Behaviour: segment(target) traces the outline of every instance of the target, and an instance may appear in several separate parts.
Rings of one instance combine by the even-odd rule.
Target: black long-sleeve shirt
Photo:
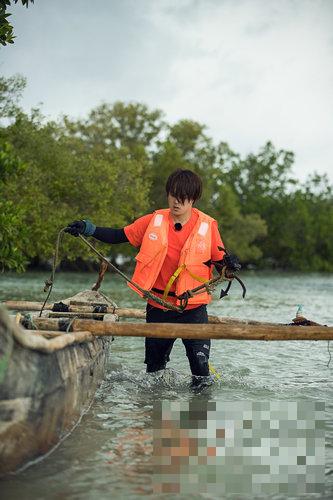
[[[127,237],[123,228],[117,229],[106,227],[96,227],[94,234],[92,236],[98,240],[107,243],[113,244],[129,242],[128,238]]]

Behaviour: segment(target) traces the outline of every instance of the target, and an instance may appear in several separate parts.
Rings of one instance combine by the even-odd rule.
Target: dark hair
[[[202,191],[202,182],[199,176],[190,170],[177,169],[171,174],[167,180],[166,185],[166,192],[168,196],[170,194],[182,203],[187,199],[195,201],[201,197]]]

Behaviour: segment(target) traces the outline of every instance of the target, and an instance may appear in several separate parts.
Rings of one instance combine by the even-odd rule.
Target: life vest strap
[[[182,271],[187,267],[185,266],[187,265],[183,264],[177,268],[170,278],[164,290],[163,297],[163,298],[165,301],[169,293],[170,289],[174,282],[178,277]]]
[[[166,300],[167,296],[172,294],[170,293],[169,292],[172,285],[182,272],[186,270],[190,275],[192,278],[202,283],[205,283],[210,280],[208,280],[197,275],[188,270],[188,269],[185,264],[183,264],[177,268],[170,278],[164,290],[163,295],[163,299]]]

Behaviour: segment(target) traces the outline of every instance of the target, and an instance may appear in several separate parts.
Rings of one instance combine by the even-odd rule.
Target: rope
[[[69,333],[74,321],[74,320],[79,319],[79,316],[74,316],[74,317],[69,320],[71,321],[69,321],[66,329],[66,333]]]
[[[79,237],[100,259],[106,263],[108,267],[124,278],[126,282],[130,284],[140,292],[145,299],[149,299],[160,305],[166,309],[172,310],[178,312],[183,312],[188,304],[188,300],[195,295],[207,291],[208,293],[212,293],[218,283],[224,280],[231,281],[235,276],[226,277],[225,273],[225,269],[224,267],[218,277],[209,280],[202,285],[187,291],[176,298],[181,302],[179,306],[173,304],[163,298],[157,296],[148,290],[146,290],[133,281],[113,264],[100,252],[83,236],[80,233]],[[59,249],[62,235],[66,228],[62,228],[59,232],[57,238],[54,255],[51,275],[49,279],[45,281],[44,292],[48,292],[47,296],[42,306],[39,316],[40,318],[50,295],[53,287],[58,259]],[[243,285],[239,278],[236,279]]]
[[[146,299],[150,299],[168,309],[174,310],[178,312],[183,312],[187,304],[187,300],[181,300],[181,305],[179,306],[174,305],[158,297],[149,291],[142,288],[131,280],[120,270],[115,266],[103,255],[85,238],[81,235],[79,235],[80,239],[103,261],[112,269],[121,276],[129,283],[130,283],[141,292]],[[58,261],[59,250],[61,239],[66,227],[64,227],[58,232],[54,255],[53,258],[52,271],[49,279],[45,281],[44,292],[48,292],[39,314],[40,318],[49,298],[54,284],[56,268]]]
[[[53,287],[55,277],[55,273],[57,265],[60,244],[63,233],[66,228],[62,228],[59,232],[57,236],[57,240],[54,253],[52,266],[52,270],[50,278],[47,280],[45,282],[44,292],[48,292],[47,296],[43,304],[39,314],[39,317],[41,317],[42,313],[49,298]]]
[[[187,305],[190,298],[205,291],[211,294],[218,284],[223,281],[227,281],[231,282],[234,278],[239,282],[243,290],[243,298],[245,297],[246,289],[242,281],[233,273],[226,277],[226,267],[224,266],[219,274],[219,276],[207,281],[203,284],[191,290],[188,290],[176,298],[180,301],[180,306],[177,306],[157,296],[149,291],[144,289],[130,279],[93,246],[87,239],[80,234],[79,236],[82,241],[112,269],[121,276],[136,289],[142,293],[145,299],[150,299],[167,309],[173,310],[179,312],[183,312]]]
[[[78,237],[102,260],[113,270],[118,274],[122,276],[125,280],[142,293],[145,299],[150,299],[168,309],[173,310],[179,312],[183,312],[187,305],[188,300],[184,299],[180,299],[182,305],[177,306],[163,299],[158,297],[150,291],[146,290],[133,281],[114,265],[102,254],[85,238],[81,235]]]
[[[99,294],[109,303],[112,308],[113,306],[113,314],[115,314],[115,310],[117,307],[114,302],[107,297],[104,293],[99,290]]]

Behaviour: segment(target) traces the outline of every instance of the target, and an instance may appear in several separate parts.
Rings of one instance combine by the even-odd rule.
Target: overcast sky
[[[310,172],[328,173],[333,181],[333,0],[94,0],[36,0],[27,10],[20,3],[11,7],[12,21],[17,37],[14,45],[2,48],[0,54],[0,71],[5,77],[19,72],[28,78],[28,86],[23,97],[23,107],[28,110],[42,101],[44,114],[51,118],[64,114],[74,117],[83,116],[102,101],[139,101],[164,111],[168,120],[172,123],[182,118],[194,119],[207,125],[207,133],[217,141],[226,141],[235,151],[244,155],[258,150],[268,139],[278,148],[289,149],[296,153],[294,172],[303,181]]]

